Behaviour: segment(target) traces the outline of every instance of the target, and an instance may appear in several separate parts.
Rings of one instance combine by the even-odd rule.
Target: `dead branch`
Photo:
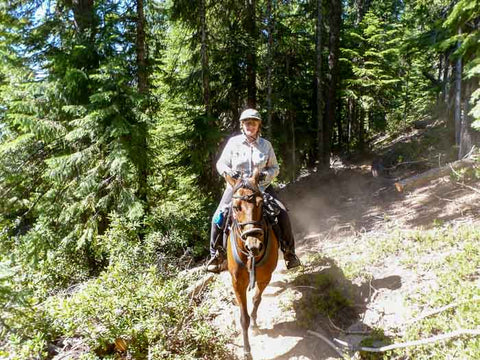
[[[300,285],[298,286],[292,286],[292,288],[307,288],[315,290],[320,290],[317,288],[312,286]]]
[[[478,301],[480,301],[480,297],[474,297],[473,299],[464,301],[455,302],[439,308],[426,312],[426,313],[412,319],[408,320],[404,323],[405,325],[417,322],[427,317],[429,317],[461,305],[467,303]]]
[[[395,183],[397,191],[401,192],[418,187],[431,181],[432,180],[448,175],[453,171],[463,168],[474,167],[477,163],[470,159],[463,159],[454,162],[442,167],[432,169],[420,174],[399,181]]]
[[[331,326],[336,330],[345,334],[350,335],[370,335],[371,333],[371,331],[351,331],[345,330],[339,327],[333,322],[329,316],[328,315],[328,319],[329,321]]]
[[[456,201],[451,199],[445,198],[443,198],[435,194],[433,194],[434,197],[440,200],[445,201],[454,202]]]
[[[457,182],[455,183],[461,186],[469,189],[479,194],[480,194],[480,190],[471,186],[465,184],[463,183]]]
[[[200,294],[203,290],[214,278],[214,274],[209,273],[204,277],[200,279],[186,290],[186,294],[191,298],[191,301]]]
[[[311,330],[307,330],[307,334],[308,333],[317,337],[321,339],[327,344],[343,359],[344,359],[344,354],[339,350],[335,344],[323,335],[317,332]]]
[[[374,352],[376,353],[384,352],[396,349],[409,347],[423,345],[436,342],[442,341],[461,336],[465,335],[474,336],[480,336],[480,329],[461,329],[448,333],[439,335],[424,339],[401,343],[389,345],[377,348],[369,347],[356,347],[351,350],[357,351]],[[349,344],[345,342],[338,339],[333,339],[338,343],[346,347],[353,348]]]
[[[430,161],[428,160],[417,160],[419,161],[414,161],[402,162],[390,167],[386,167],[383,169],[388,170],[393,170],[401,166],[408,165],[424,163],[428,163]]]

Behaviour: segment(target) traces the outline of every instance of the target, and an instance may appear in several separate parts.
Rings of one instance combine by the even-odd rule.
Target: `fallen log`
[[[420,174],[401,180],[395,183],[396,191],[403,192],[421,186],[435,179],[448,175],[456,170],[464,168],[469,168],[474,167],[477,163],[471,159],[462,159],[446,165],[442,167],[432,169]]]

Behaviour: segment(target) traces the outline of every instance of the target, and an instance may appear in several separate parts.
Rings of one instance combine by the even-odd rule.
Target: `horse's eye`
[[[241,206],[239,203],[238,205],[234,205],[233,208],[234,210],[239,211],[241,210]]]

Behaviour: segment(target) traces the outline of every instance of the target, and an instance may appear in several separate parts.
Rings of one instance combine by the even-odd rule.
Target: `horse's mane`
[[[235,186],[233,190],[233,194],[234,193],[241,188],[249,189],[250,190],[255,192],[259,192],[260,190],[257,184],[255,184],[251,182],[247,179],[241,179]]]

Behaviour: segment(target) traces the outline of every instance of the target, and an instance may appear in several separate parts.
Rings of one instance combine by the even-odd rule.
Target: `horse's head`
[[[263,250],[264,233],[262,219],[262,213],[263,197],[258,186],[259,178],[259,170],[255,169],[253,176],[247,179],[242,179],[236,180],[228,176],[225,178],[233,188],[233,193],[232,206],[234,222],[238,228],[239,235],[244,243],[246,251],[256,257]]]

